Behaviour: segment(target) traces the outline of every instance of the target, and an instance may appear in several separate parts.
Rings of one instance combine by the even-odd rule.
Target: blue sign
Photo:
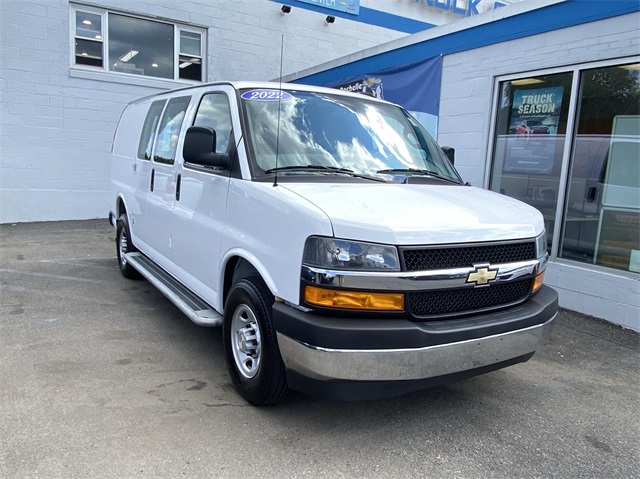
[[[340,79],[324,85],[354,92],[360,92],[401,105],[411,112],[429,132],[432,136],[437,137],[437,122],[439,111],[440,87],[441,83],[442,57],[438,56],[420,62],[370,73],[364,73],[356,76]]]
[[[298,0],[298,1],[314,5],[320,7],[338,11],[347,13],[357,15],[359,14],[360,4],[360,0]]]
[[[563,96],[564,86],[555,87],[518,89],[512,92],[513,96],[508,134],[502,135],[497,141],[504,144],[505,151],[504,172],[514,172],[548,174],[553,172],[557,149],[564,141],[564,135],[558,135],[558,128]],[[544,192],[538,193],[534,186],[533,194],[535,198],[543,197]]]

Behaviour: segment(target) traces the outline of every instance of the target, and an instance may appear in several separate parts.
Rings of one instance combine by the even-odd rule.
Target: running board
[[[221,326],[223,322],[222,315],[213,309],[204,301],[189,290],[150,259],[138,252],[125,254],[126,261],[133,267],[195,323],[201,326],[212,327]]]

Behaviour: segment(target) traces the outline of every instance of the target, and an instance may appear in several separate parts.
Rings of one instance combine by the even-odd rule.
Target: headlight
[[[546,229],[543,233],[536,238],[536,258],[539,258],[546,255],[547,253],[547,240]]]
[[[302,260],[305,265],[329,269],[367,271],[400,271],[398,255],[396,248],[392,246],[358,242],[333,238],[311,236],[307,239]]]

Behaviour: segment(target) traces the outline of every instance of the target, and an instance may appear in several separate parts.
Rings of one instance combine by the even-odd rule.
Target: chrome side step
[[[125,254],[126,260],[143,276],[172,302],[195,323],[201,326],[212,327],[221,326],[223,322],[223,316],[212,308],[204,301],[189,290],[150,259],[138,252]]]

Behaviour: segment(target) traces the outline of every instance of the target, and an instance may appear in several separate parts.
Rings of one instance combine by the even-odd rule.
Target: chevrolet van
[[[350,400],[389,397],[488,372],[529,359],[549,334],[557,314],[557,293],[542,283],[548,259],[543,216],[535,209],[514,199],[465,184],[453,166],[453,162],[409,113],[396,105],[360,94],[300,85],[244,82],[219,82],[180,89],[143,98],[127,105],[116,129],[112,151],[112,223],[116,228],[116,249],[119,269],[126,278],[145,277],[198,325],[221,326],[227,367],[238,393],[255,406],[280,402],[291,388],[327,399]]]

